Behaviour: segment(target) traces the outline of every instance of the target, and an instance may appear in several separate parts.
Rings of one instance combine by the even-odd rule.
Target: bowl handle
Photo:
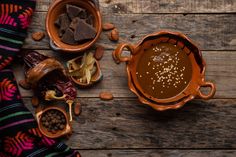
[[[211,82],[205,82],[200,86],[203,87],[207,87],[211,88],[211,91],[207,94],[203,94],[200,90],[199,88],[198,95],[201,99],[203,99],[207,100],[211,98],[215,95],[216,89],[215,84]]]
[[[113,57],[114,61],[118,64],[121,62],[126,62],[130,61],[131,58],[130,57],[126,57],[122,56],[124,57],[121,56],[124,48],[127,48],[131,53],[132,54],[134,53],[134,49],[133,45],[129,44],[119,44],[115,51],[113,51]]]
[[[60,51],[61,49],[55,45],[55,44],[50,38],[50,40],[49,44],[52,49],[56,51]]]

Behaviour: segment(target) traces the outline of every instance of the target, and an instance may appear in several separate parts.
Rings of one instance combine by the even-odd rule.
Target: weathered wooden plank
[[[82,156],[89,157],[94,157],[95,153],[96,155],[96,157],[235,157],[236,155],[236,151],[234,150],[166,150],[150,149],[126,150],[120,149],[122,150],[79,150]]]
[[[191,0],[141,0],[111,0],[111,2],[106,4],[106,0],[100,0],[100,8],[103,14],[104,13],[220,13],[224,12],[229,13],[235,12],[236,4],[235,0],[210,0],[206,1],[198,0],[191,1]],[[51,3],[51,0],[38,0],[37,11],[47,11],[50,3]]]
[[[216,148],[223,149],[236,148],[236,99],[218,99],[205,102],[197,100],[187,104],[184,108],[176,111],[159,112],[155,111],[147,106],[141,104],[135,99],[126,100],[122,99],[116,99],[112,101],[106,102],[93,98],[80,99],[82,106],[82,113],[79,118],[72,123],[74,129],[72,136],[66,143],[75,149],[103,149],[152,148],[166,148],[199,149]],[[24,100],[28,107],[32,110],[30,103],[30,99],[24,99]]]
[[[134,43],[140,40],[144,36],[151,33],[159,31],[164,29],[182,32],[186,34],[191,38],[198,44],[201,49],[208,50],[236,50],[236,37],[235,28],[236,18],[235,14],[199,14],[193,14],[185,16],[181,14],[144,14],[140,15],[134,14],[115,14],[117,15],[109,14],[103,14],[103,22],[112,22],[116,25],[120,32],[121,39],[120,42],[130,42]],[[37,12],[33,18],[33,22],[29,31],[29,36],[26,41],[24,48],[35,49],[48,49],[48,38],[46,38],[40,42],[35,42],[31,39],[30,34],[37,31],[45,31],[45,19],[46,13],[41,12]],[[107,31],[101,34],[101,38],[98,42],[105,46],[107,48],[113,49],[118,43],[113,43],[108,40],[107,35]],[[132,34],[136,36],[135,38],[131,38]]]
[[[207,64],[206,80],[212,80],[215,84],[216,82],[217,90],[215,98],[236,98],[236,85],[235,87],[236,81],[236,61],[235,63],[236,57],[236,51],[203,51],[203,55],[206,60]],[[113,50],[106,50],[104,57],[101,61],[101,66],[104,76],[103,81],[98,84],[94,87],[90,89],[82,89],[78,91],[78,97],[98,97],[101,91],[111,91],[115,97],[135,97],[129,90],[127,84],[127,76],[125,68],[125,64],[116,65],[113,60],[111,54]],[[57,55],[58,53],[51,51],[42,50],[41,52],[47,55],[54,56],[63,62],[69,58],[65,55]],[[14,67],[17,80],[21,80],[23,77],[23,67],[18,64],[14,66]],[[32,96],[32,92],[21,89],[21,92],[24,97]]]

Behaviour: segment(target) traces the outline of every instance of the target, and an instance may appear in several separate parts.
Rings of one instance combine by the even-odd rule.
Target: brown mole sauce
[[[138,63],[136,71],[137,78],[140,85],[144,92],[150,95],[155,98],[161,99],[165,99],[173,97],[177,95],[183,91],[188,85],[191,79],[192,75],[192,65],[186,53],[182,49],[177,46],[170,43],[161,43],[157,45],[152,47],[151,47],[144,52]]]

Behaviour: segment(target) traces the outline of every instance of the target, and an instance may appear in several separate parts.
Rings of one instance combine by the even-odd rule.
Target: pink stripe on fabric
[[[0,48],[3,49],[7,50],[12,51],[18,52],[20,50],[18,49],[17,49],[5,46],[1,45],[0,44]]]
[[[11,18],[9,15],[5,23],[5,24],[9,24],[9,22]]]
[[[29,122],[32,122],[36,120],[32,119],[26,119],[28,120],[24,120],[16,122],[6,125],[2,127],[0,127],[0,131],[7,128],[17,125]]]
[[[14,19],[12,18],[9,23],[11,25],[13,25]]]

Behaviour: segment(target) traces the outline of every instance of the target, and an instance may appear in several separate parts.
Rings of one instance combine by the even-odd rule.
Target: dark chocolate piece
[[[56,27],[60,28],[61,24],[60,18],[56,18],[58,19],[54,22],[55,26],[58,26]]]
[[[79,14],[84,10],[79,7],[72,5],[68,5],[70,4],[66,5],[67,13],[71,20],[74,20],[72,19],[79,16]]]
[[[70,28],[73,30],[75,30],[78,22],[79,22],[80,18],[78,17],[77,17],[73,19],[70,25]]]
[[[96,35],[96,31],[95,28],[85,22],[85,20],[82,20],[80,19],[77,24],[75,30],[74,34],[74,38],[75,40],[80,42],[81,41],[92,39],[94,39]]]
[[[72,31],[69,27],[63,35],[61,39],[64,43],[72,45],[74,45],[79,44],[75,41],[74,37],[74,34],[73,29]]]
[[[68,28],[69,28],[71,22],[68,16],[66,15],[68,14],[61,14],[59,17],[60,24],[59,35],[60,37],[64,34],[67,29]]]
[[[90,16],[89,14],[86,20],[87,23],[93,26],[94,24],[94,16],[90,14]]]

